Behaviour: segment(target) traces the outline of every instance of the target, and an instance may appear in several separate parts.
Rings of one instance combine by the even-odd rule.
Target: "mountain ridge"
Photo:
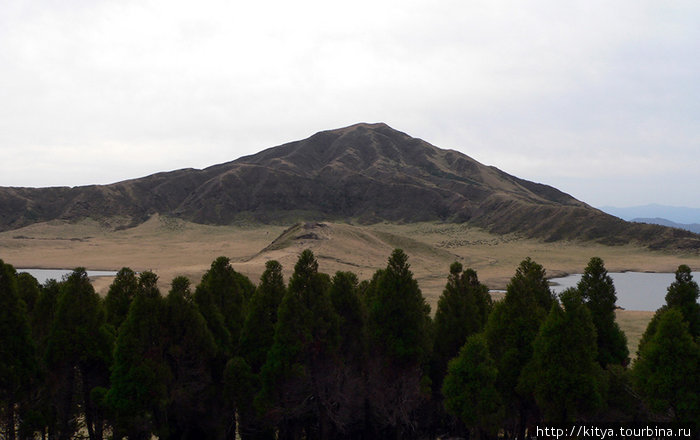
[[[679,223],[674,222],[670,220],[663,218],[634,218],[630,220],[631,222],[653,224],[665,226],[675,228],[687,230],[695,233],[700,235],[700,224],[696,223],[689,224]]]
[[[154,174],[111,184],[79,187],[25,188],[0,188],[0,230],[14,229],[33,223],[58,219],[69,221],[91,218],[112,222],[119,218],[120,227],[134,226],[157,214],[205,224],[229,224],[246,219],[263,223],[278,222],[336,220],[369,223],[384,221],[397,222],[437,221],[469,223],[495,233],[515,233],[547,240],[592,240],[608,244],[643,243],[653,248],[700,248],[699,236],[659,226],[631,224],[594,208],[551,186],[518,178],[492,166],[486,166],[460,152],[442,149],[381,123],[361,123],[338,129],[322,131],[304,139],[265,149],[257,153],[199,170],[189,168]]]
[[[639,218],[648,219],[661,218],[679,224],[687,225],[696,224],[700,224],[700,208],[695,208],[683,206],[672,206],[657,204],[642,205],[627,207],[622,207],[604,206],[599,208],[603,211],[628,221],[633,221]]]

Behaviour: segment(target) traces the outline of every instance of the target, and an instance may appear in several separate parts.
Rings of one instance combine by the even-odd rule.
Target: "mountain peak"
[[[344,127],[335,129],[327,130],[325,131],[336,132],[340,132],[351,131],[357,129],[367,129],[371,130],[384,129],[388,129],[396,131],[384,122],[369,123],[365,122],[360,122]]]
[[[346,220],[365,222],[389,221],[408,222],[437,220],[469,223],[496,233],[513,233],[550,240],[569,239],[594,240],[610,243],[629,242],[639,236],[641,240],[667,243],[667,234],[661,226],[630,224],[597,210],[550,186],[523,180],[492,167],[488,167],[457,151],[441,149],[381,123],[360,123],[337,129],[318,132],[308,138],[264,150],[256,154],[201,170],[180,170],[107,185],[77,188],[46,188],[34,189],[0,188],[0,229],[13,229],[35,222],[57,219],[76,220],[83,218],[128,218],[136,225],[155,213],[207,224],[228,224],[243,218],[267,222]],[[697,237],[674,236],[671,241],[683,241],[684,246],[699,247]]]

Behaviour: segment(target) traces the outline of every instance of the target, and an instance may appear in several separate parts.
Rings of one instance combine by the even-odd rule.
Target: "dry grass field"
[[[629,351],[632,358],[636,358],[636,352],[641,338],[644,333],[649,322],[652,318],[655,312],[645,311],[638,311],[616,310],[616,319],[621,328],[626,333]]]
[[[379,268],[384,267],[392,249],[400,247],[409,255],[411,267],[433,310],[444,285],[449,266],[454,260],[477,270],[481,281],[493,289],[504,289],[520,261],[529,256],[544,266],[550,276],[582,272],[591,256],[603,257],[609,271],[640,271],[673,272],[681,262],[697,270],[700,266],[698,255],[654,252],[635,246],[607,246],[587,243],[561,242],[550,243],[513,236],[497,236],[463,224],[428,223],[356,225],[337,223],[308,223],[289,227],[273,225],[207,226],[154,215],[150,220],[134,228],[121,230],[90,220],[77,223],[49,222],[0,233],[0,258],[18,267],[53,268],[69,268],[84,266],[90,269],[117,270],[125,265],[137,271],[151,269],[160,276],[162,290],[167,291],[171,279],[178,275],[187,275],[195,284],[215,258],[222,255],[231,258],[234,268],[257,282],[267,260],[276,259],[282,263],[288,277],[300,252],[309,247],[318,258],[321,271],[332,274],[339,270],[355,272],[361,279],[367,279]],[[632,353],[652,313],[646,312],[620,311],[618,320],[628,336]],[[104,295],[111,281],[109,277],[94,280],[96,290]]]

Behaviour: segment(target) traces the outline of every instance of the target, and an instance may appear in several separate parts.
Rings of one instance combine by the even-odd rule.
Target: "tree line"
[[[5,439],[129,438],[196,439],[314,439],[435,438],[446,435],[470,438],[526,438],[535,424],[580,421],[672,421],[700,426],[700,293],[688,266],[680,265],[666,295],[666,305],[657,311],[640,342],[636,361],[630,365],[626,337],[615,321],[616,290],[601,258],[592,257],[578,285],[556,296],[549,288],[544,268],[529,257],[519,264],[502,300],[494,302],[475,271],[453,262],[434,317],[410,269],[407,255],[397,248],[388,259],[387,266],[362,282],[352,272],[322,273],[311,250],[303,250],[287,283],[278,262],[269,260],[257,285],[232,268],[229,258],[217,257],[196,287],[185,277],[173,278],[170,291],[163,296],[154,273],[121,268],[103,299],[95,292],[84,269],[79,267],[61,281],[50,280],[43,285],[0,260],[0,422]]]

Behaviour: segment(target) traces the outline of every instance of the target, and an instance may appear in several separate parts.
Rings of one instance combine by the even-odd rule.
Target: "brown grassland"
[[[480,279],[492,289],[504,289],[520,261],[529,256],[545,267],[549,276],[582,272],[591,256],[602,257],[609,271],[642,271],[673,272],[679,264],[687,264],[696,271],[700,266],[699,255],[664,252],[652,252],[640,246],[607,246],[598,244],[570,242],[544,242],[511,235],[499,236],[462,224],[425,223],[357,225],[338,223],[310,223],[293,226],[243,224],[232,226],[212,226],[190,223],[175,219],[155,216],[135,228],[116,230],[107,224],[89,220],[72,223],[52,221],[0,233],[0,258],[16,267],[53,268],[70,268],[81,266],[91,269],[117,270],[125,265],[137,271],[152,270],[159,275],[162,290],[167,290],[171,279],[178,275],[186,275],[196,284],[215,258],[222,255],[229,257],[234,268],[257,282],[267,260],[276,259],[283,265],[288,277],[302,249],[310,248],[318,258],[321,271],[332,274],[339,270],[355,272],[360,279],[369,279],[378,268],[383,268],[393,248],[401,248],[409,255],[411,267],[433,311],[444,286],[449,266],[454,260],[476,270]],[[631,354],[636,351],[636,346],[653,312],[619,311],[619,323],[628,336]],[[111,280],[108,276],[93,280],[97,291],[105,295]]]

